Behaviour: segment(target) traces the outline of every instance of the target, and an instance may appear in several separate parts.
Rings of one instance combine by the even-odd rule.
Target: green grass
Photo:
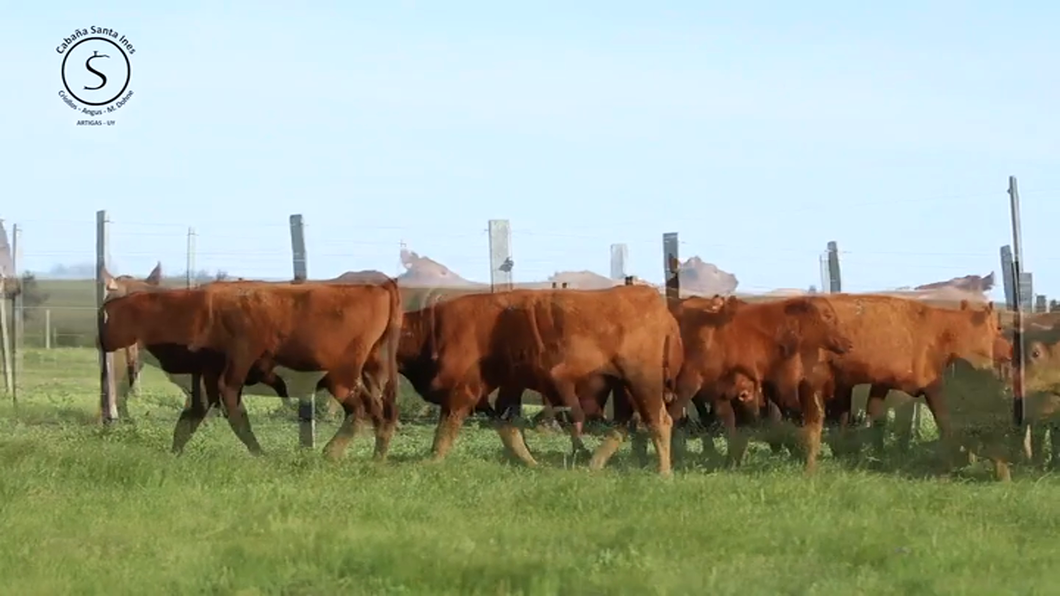
[[[94,352],[74,349],[26,352],[20,404],[0,406],[0,585],[7,594],[837,594],[965,594],[1048,593],[1060,579],[1057,565],[1060,485],[1056,478],[1017,470],[1015,483],[993,484],[984,466],[940,479],[922,473],[929,449],[919,445],[911,457],[851,469],[826,456],[818,476],[805,479],[797,462],[757,446],[741,471],[681,470],[669,481],[635,464],[627,445],[605,472],[591,474],[581,462],[564,461],[570,440],[559,434],[528,433],[528,443],[547,465],[532,471],[506,461],[494,431],[468,423],[448,461],[438,465],[424,463],[434,428],[406,421],[395,439],[392,461],[381,466],[370,462],[371,439],[360,437],[342,462],[326,463],[318,453],[297,448],[297,425],[276,399],[249,398],[252,422],[268,454],[252,459],[221,418],[210,419],[179,459],[168,453],[173,425],[183,397],[159,372],[147,368],[141,394],[129,404],[135,421],[106,430],[95,425]],[[334,432],[335,422],[325,421],[317,427],[320,444]]]

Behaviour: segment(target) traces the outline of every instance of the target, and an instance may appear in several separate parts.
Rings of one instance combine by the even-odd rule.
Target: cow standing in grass
[[[957,359],[963,359],[976,368],[990,370],[1011,358],[1011,345],[1002,335],[997,314],[990,303],[981,309],[973,308],[964,300],[957,309],[932,306],[919,301],[886,296],[838,294],[814,298],[828,303],[838,315],[840,331],[853,342],[854,349],[847,354],[834,356],[829,361],[839,422],[844,427],[851,408],[853,387],[863,384],[871,385],[866,407],[877,451],[882,451],[886,413],[884,399],[890,391],[899,391],[914,396],[923,395],[938,427],[944,455],[951,455],[949,414],[941,390],[946,367]]]
[[[169,375],[191,375],[190,391],[185,400],[184,408],[188,409],[197,392],[200,400],[203,386],[203,371],[218,369],[221,364],[222,355],[209,350],[192,353],[185,346],[174,344],[159,344],[143,345],[138,342],[121,349],[127,370],[129,393],[135,393],[139,385],[139,376],[143,366],[143,356],[140,350],[145,350],[158,361],[159,367]],[[103,269],[107,301],[131,294],[142,292],[157,292],[171,290],[161,285],[162,275],[161,265],[159,262],[145,279],[139,280],[127,275],[113,277],[107,270]],[[245,384],[250,385],[261,383],[269,385],[286,404],[289,398],[285,382],[272,372],[255,369],[248,374]],[[127,394],[121,396],[118,403],[119,413],[124,419],[128,417]],[[239,283],[235,282],[213,282],[210,286],[216,283]]]
[[[572,441],[578,446],[584,418],[578,387],[604,376],[620,382],[655,440],[661,474],[670,474],[669,437],[671,421],[665,409],[665,391],[680,366],[683,354],[676,322],[666,309],[663,297],[651,288],[633,286],[599,290],[523,290],[463,296],[407,314],[399,356],[400,367],[420,396],[442,407],[432,451],[436,461],[446,457],[465,417],[495,389],[501,389],[496,410],[505,411],[524,388],[534,390],[557,406],[570,408],[572,415]],[[528,465],[536,465],[520,429],[504,416],[497,427],[505,448]],[[602,468],[624,439],[626,428],[621,425],[607,437],[590,461],[590,468]]]
[[[734,297],[726,299],[716,295],[713,299],[689,298],[672,304],[673,311],[680,324],[686,355],[677,382],[677,399],[669,409],[675,418],[683,417],[688,404],[695,398],[709,402],[728,430],[728,459],[730,465],[739,464],[746,449],[747,435],[737,428],[757,420],[764,406],[760,396],[766,392],[782,408],[797,409],[801,413],[807,472],[812,472],[816,466],[824,415],[820,394],[826,379],[819,373],[825,352],[843,354],[850,350],[850,341],[837,329],[835,314],[826,306],[805,297],[758,303],[746,303]],[[683,433],[676,433],[674,447],[683,450]]]
[[[380,395],[367,404],[362,403],[358,391],[365,363],[376,356],[376,350],[385,350],[384,359],[393,362],[402,322],[400,297],[393,282],[382,286],[362,285],[238,283],[131,296],[105,304],[109,318],[102,334],[104,349],[112,350],[132,342],[178,344],[193,352],[211,350],[224,356],[221,370],[204,371],[208,391],[225,404],[233,430],[252,453],[262,452],[240,400],[240,388],[254,369],[270,373],[277,365],[301,372],[327,371],[324,381],[334,397],[343,403],[348,416],[325,449],[326,456],[339,457],[354,434],[356,418],[367,410],[376,426],[376,457],[385,458],[396,421],[396,365],[383,366],[387,379],[370,381]],[[208,411],[208,404],[196,400],[182,412],[174,433],[174,450],[181,450]]]

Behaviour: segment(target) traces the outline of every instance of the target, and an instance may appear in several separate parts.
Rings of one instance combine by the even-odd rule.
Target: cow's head
[[[140,291],[151,291],[160,288],[162,276],[161,264],[159,261],[146,278],[141,280],[128,275],[112,276],[104,265],[101,269],[101,276],[104,282],[108,300]]]

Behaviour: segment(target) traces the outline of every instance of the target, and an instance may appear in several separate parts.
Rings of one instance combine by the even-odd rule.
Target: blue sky
[[[373,268],[397,274],[399,241],[474,280],[488,280],[487,219],[511,219],[516,280],[542,279],[558,270],[591,269],[607,275],[610,243],[628,242],[631,274],[661,280],[661,233],[680,232],[682,258],[695,254],[737,275],[744,292],[820,284],[819,254],[830,239],[842,248],[845,290],[870,291],[998,270],[998,246],[1011,241],[1006,189],[1009,174],[1020,180],[1026,267],[1036,275],[1036,290],[1060,297],[1060,257],[1051,236],[1060,218],[1060,76],[1059,4],[974,2],[800,3],[622,2],[313,2],[306,8],[274,2],[91,3],[60,1],[6,6],[4,126],[6,187],[0,217],[23,228],[23,267],[39,270],[93,259],[95,210],[110,211],[112,264],[119,272],[144,275],[158,259],[170,273],[184,270],[187,227],[198,231],[196,266],[249,277],[284,278],[291,272],[287,216],[305,215],[311,278]],[[110,128],[75,127],[73,112],[61,102],[57,44],[76,28],[92,25],[117,29],[134,42],[132,97]]]

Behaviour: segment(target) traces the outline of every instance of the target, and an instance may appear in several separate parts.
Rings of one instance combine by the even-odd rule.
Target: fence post
[[[106,210],[98,210],[96,216],[96,292],[97,314],[97,341],[100,357],[100,395],[101,421],[106,425],[116,420],[118,415],[113,353],[105,352],[98,341],[99,333],[106,321],[106,313],[103,307],[107,294],[106,283],[103,276],[104,271],[109,269],[107,261],[107,255],[109,251],[109,223]]]
[[[7,291],[8,283],[3,271],[0,271],[0,355],[2,355],[2,360],[0,364],[3,368],[4,375],[4,383],[5,391],[13,394],[13,379],[10,335],[8,326],[7,305]]]
[[[1011,245],[1005,245],[1000,247],[1000,256],[1002,272],[1003,284],[1006,306],[1010,310],[1015,310],[1015,285],[1013,281],[1013,259]]]
[[[307,266],[307,257],[304,232],[304,220],[302,214],[293,214],[289,216],[293,271],[293,279],[297,282],[304,282],[308,279]],[[299,397],[299,442],[302,447],[311,448],[315,447],[315,388],[308,397]]]
[[[52,347],[52,339],[51,316],[51,309],[45,309],[44,316],[44,339],[45,349],[49,351]]]
[[[14,376],[12,385],[13,395],[13,400],[17,402],[19,389],[24,371],[23,362],[24,340],[24,303],[23,298],[25,288],[19,270],[21,266],[21,227],[17,224],[13,224],[12,231],[11,252],[12,274],[19,288],[13,300],[13,313],[12,354]]]
[[[489,220],[488,225],[490,260],[490,276],[491,292],[512,290],[513,278],[512,272],[514,265],[511,252],[511,232],[509,219],[498,219],[496,220]]]
[[[611,258],[611,279],[617,281],[622,281],[627,275],[628,246],[624,243],[611,244],[610,252]]]
[[[679,269],[680,265],[679,248],[679,240],[678,233],[663,233],[664,273],[664,281],[665,293],[668,300],[676,300],[680,298],[680,288]]]
[[[1010,199],[1011,220],[1013,240],[1011,253],[1012,259],[1011,277],[1014,281],[1013,287],[1014,308],[1013,350],[1015,363],[1015,379],[1013,397],[1013,421],[1024,433],[1024,443],[1026,447],[1030,434],[1030,425],[1026,422],[1024,402],[1024,370],[1025,358],[1023,308],[1024,307],[1022,295],[1024,278],[1021,271],[1022,249],[1020,211],[1017,178],[1010,175],[1008,192]]]
[[[189,227],[187,233],[186,256],[186,287],[191,288],[195,286],[194,267],[195,269],[195,232],[193,227]]]
[[[841,293],[842,289],[840,263],[838,252],[837,241],[829,241],[827,244],[829,288],[829,293]]]

